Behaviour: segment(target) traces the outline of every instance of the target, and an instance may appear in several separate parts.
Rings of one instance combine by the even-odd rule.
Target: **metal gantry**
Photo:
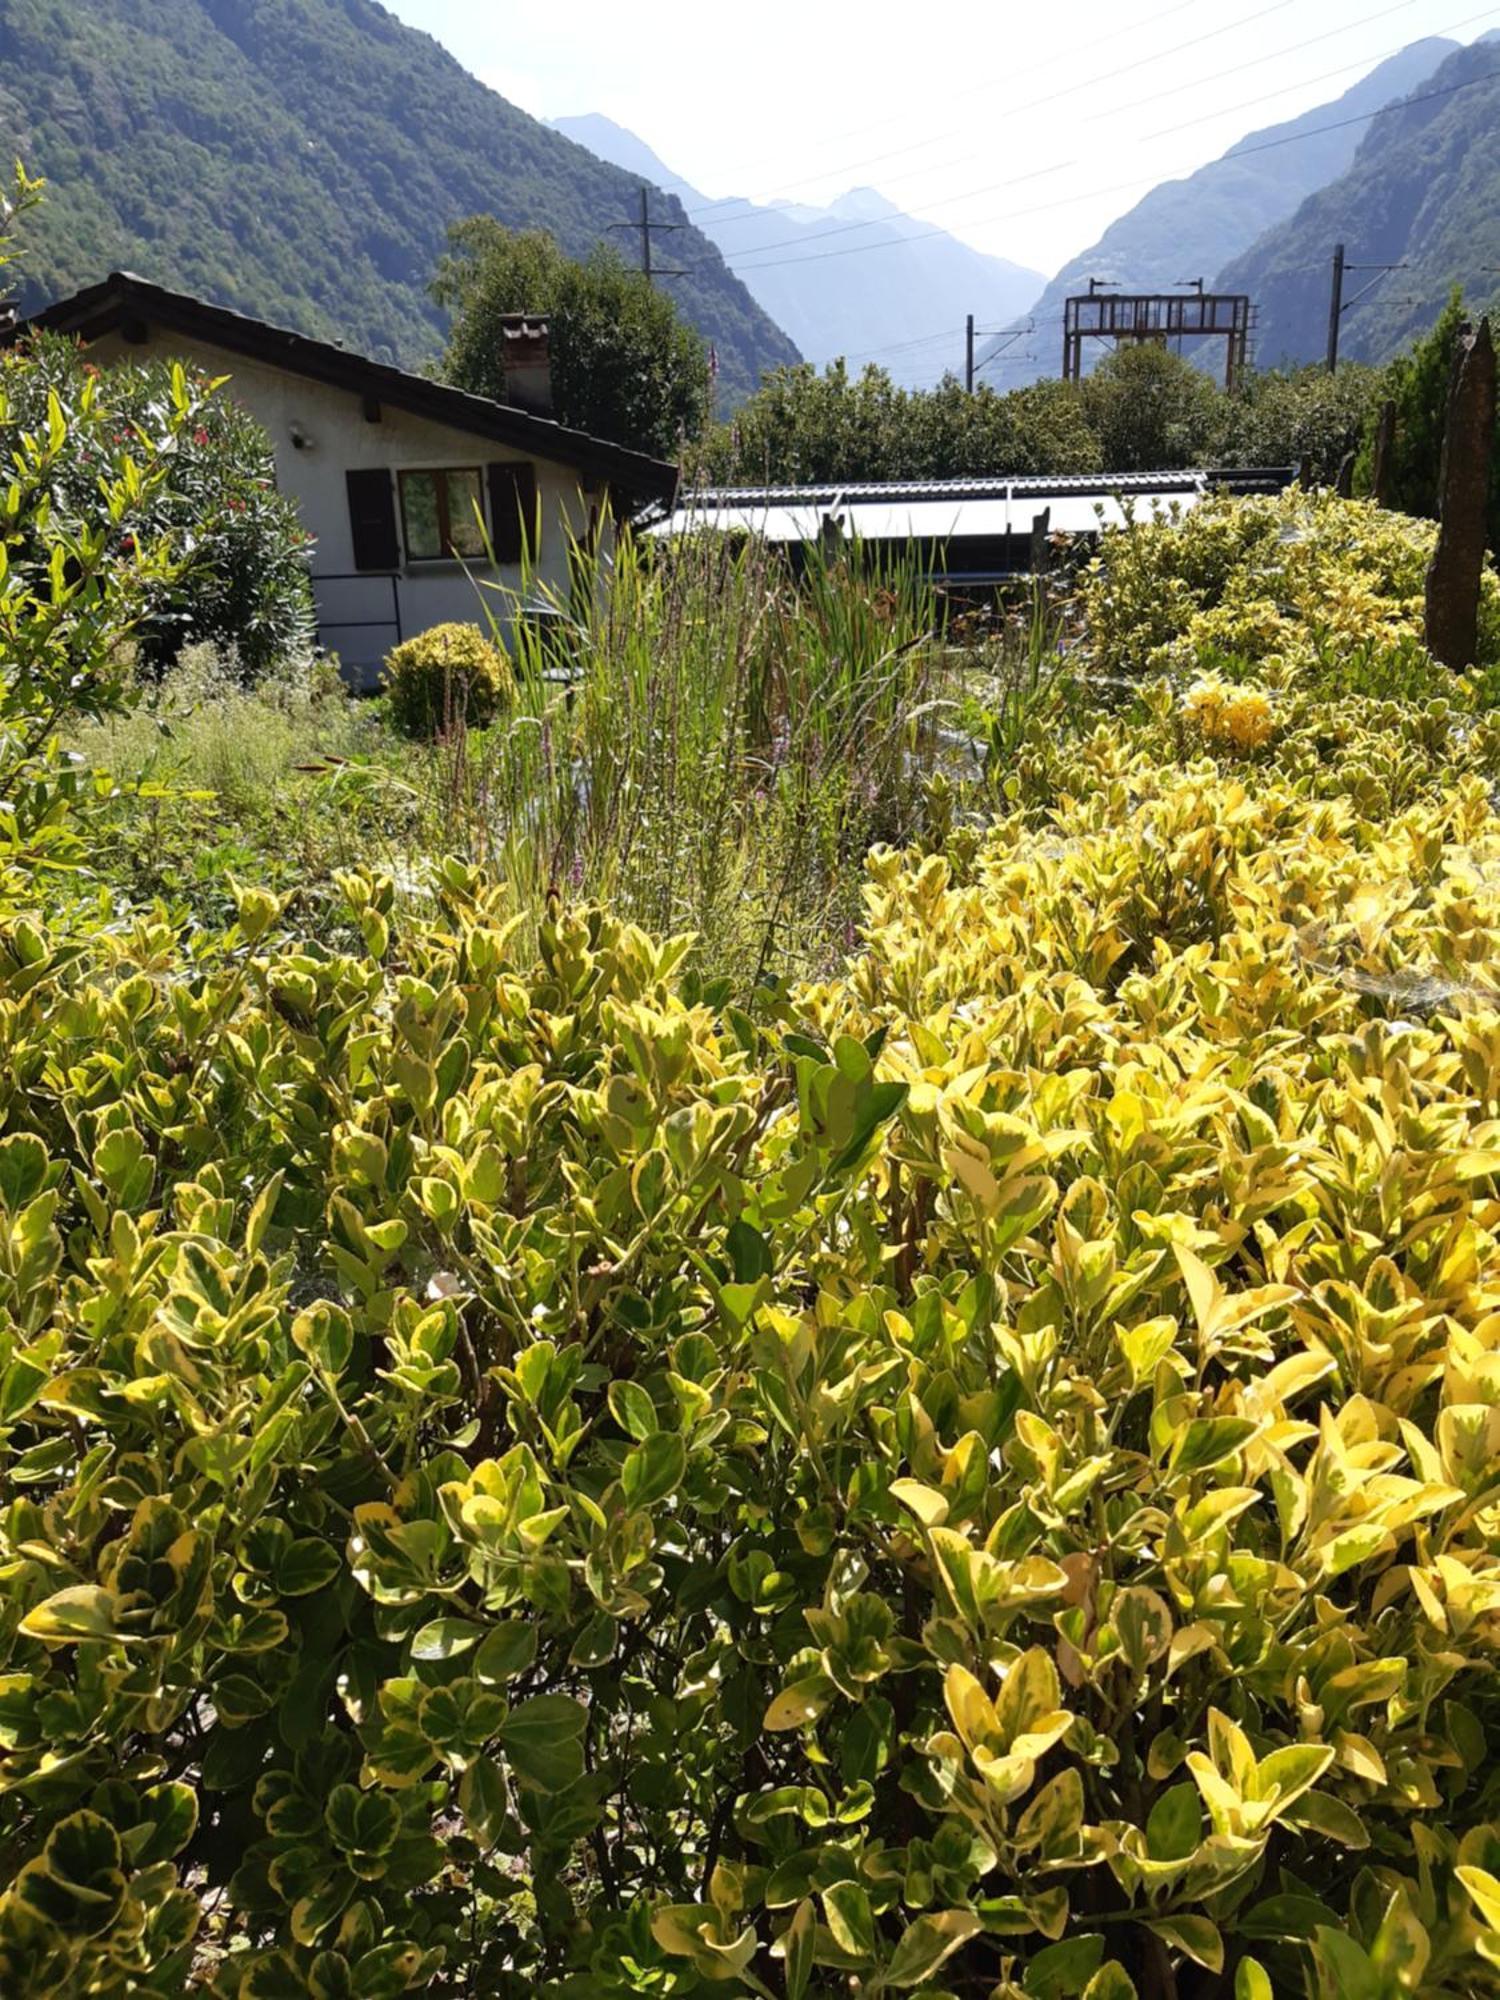
[[[1090,279],[1088,293],[1069,297],[1064,304],[1063,378],[1075,382],[1082,378],[1084,344],[1092,339],[1117,345],[1152,343],[1164,346],[1187,339],[1215,338],[1225,343],[1224,384],[1231,390],[1247,366],[1252,313],[1250,295],[1205,292],[1201,280],[1192,281],[1196,289],[1175,293],[1120,293],[1105,289],[1102,281]]]

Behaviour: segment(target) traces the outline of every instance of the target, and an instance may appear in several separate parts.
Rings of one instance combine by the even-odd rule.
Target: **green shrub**
[[[523,953],[504,898],[451,865],[430,922],[393,928],[390,882],[347,876],[343,921],[279,942],[277,900],[248,890],[228,936],[181,938],[153,917],[88,938],[14,929],[0,959],[0,1293],[5,1617],[0,1623],[0,1989],[18,1993],[626,1995],[789,1994],[1470,1996],[1494,1991],[1500,1839],[1492,1764],[1500,1431],[1500,1043],[1491,972],[1500,954],[1500,829],[1479,784],[1374,827],[1349,807],[1198,768],[1064,806],[1042,840],[1015,818],[982,837],[966,863],[877,856],[865,954],[762,1021],[711,1005],[684,952],[591,911],[558,915]]]
[[[1280,682],[1311,678],[1330,691],[1353,675],[1373,688],[1392,672],[1408,675],[1411,651],[1422,640],[1424,580],[1437,532],[1431,524],[1329,494],[1293,490],[1267,498],[1213,497],[1178,520],[1143,518],[1103,537],[1098,555],[1086,574],[1082,595],[1091,658],[1108,674],[1135,681],[1164,671],[1193,672],[1201,666],[1252,668]],[[1487,569],[1481,597],[1481,667],[1500,658],[1500,577]]]
[[[310,539],[294,503],[276,487],[273,450],[265,431],[225,387],[213,392],[206,377],[162,361],[114,364],[101,373],[74,341],[43,335],[0,357],[0,373],[13,424],[32,432],[45,430],[50,399],[75,412],[89,383],[100,381],[99,405],[111,419],[83,448],[69,448],[50,467],[52,505],[57,519],[75,531],[98,516],[98,477],[145,448],[160,460],[164,473],[117,532],[121,553],[148,537],[169,542],[177,558],[173,575],[160,579],[134,629],[138,662],[150,672],[164,672],[186,645],[208,643],[236,656],[243,676],[250,681],[310,652],[316,630],[307,552]],[[184,426],[174,419],[177,378],[183,378],[194,421]]]
[[[447,734],[459,726],[484,727],[514,698],[514,682],[504,653],[475,625],[455,622],[437,625],[397,645],[387,658],[384,680],[392,720],[403,733],[413,738],[428,739]]]

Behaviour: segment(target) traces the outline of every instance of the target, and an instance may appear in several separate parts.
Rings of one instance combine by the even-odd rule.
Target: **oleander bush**
[[[514,681],[505,653],[475,624],[451,622],[429,628],[393,648],[386,662],[383,681],[392,722],[403,735],[426,740],[466,727],[484,728],[514,699]]]
[[[1280,773],[1273,744],[1114,784],[954,840],[952,856],[876,852],[864,949],[840,977],[740,1010],[688,968],[686,939],[658,941],[596,909],[553,910],[532,954],[497,887],[449,863],[429,922],[393,921],[389,880],[347,874],[342,918],[300,938],[275,898],[247,888],[227,933],[181,935],[157,916],[56,933],[13,912],[0,939],[1,1450],[0,1991],[31,1994],[586,1995],[1480,1995],[1500,1988],[1500,1804],[1492,1771],[1500,1442],[1500,825],[1477,775],[1376,818]]]
[[[1091,659],[1105,675],[1132,681],[1165,673],[1191,673],[1206,665],[1239,677],[1249,672],[1278,685],[1311,677],[1327,690],[1356,683],[1371,694],[1408,692],[1432,667],[1422,648],[1424,579],[1435,541],[1435,525],[1325,493],[1291,489],[1281,495],[1240,499],[1217,495],[1178,519],[1140,519],[1105,535],[1081,591]],[[1500,579],[1491,567],[1483,578],[1479,668],[1500,661]]]

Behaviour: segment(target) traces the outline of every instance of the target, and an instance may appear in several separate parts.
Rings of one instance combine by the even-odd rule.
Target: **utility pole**
[[[965,384],[966,392],[971,395],[974,393],[975,377],[975,318],[971,312],[966,319],[966,353]]]
[[[1343,289],[1345,266],[1345,245],[1341,242],[1335,246],[1332,263],[1332,280],[1327,344],[1327,368],[1329,373],[1336,373],[1341,320],[1343,309]]]
[[[1346,263],[1344,243],[1337,243],[1334,249],[1327,349],[1327,368],[1330,373],[1336,372],[1342,316],[1368,296],[1390,272],[1407,268],[1404,261],[1388,263]],[[1371,280],[1349,299],[1344,299],[1344,282],[1347,272],[1374,272]]]
[[[685,223],[669,223],[653,220],[650,214],[650,189],[644,182],[639,189],[640,213],[638,223],[610,223],[610,229],[628,229],[638,231],[641,245],[641,268],[648,284],[654,284],[656,277],[673,277],[687,274],[681,268],[656,268],[653,258],[652,231],[675,232],[687,227]]]

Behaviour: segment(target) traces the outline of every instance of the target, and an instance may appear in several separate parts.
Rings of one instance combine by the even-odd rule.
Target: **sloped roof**
[[[155,324],[314,381],[344,390],[548,460],[573,466],[639,500],[670,500],[678,486],[676,466],[547,419],[350,352],[340,347],[156,284],[130,272],[113,272],[99,283],[47,307],[5,334],[6,339],[36,328],[93,339],[136,321]]]
[[[772,543],[815,539],[825,522],[836,523],[842,534],[865,541],[947,541],[1029,535],[1038,517],[1046,513],[1049,533],[1077,535],[1124,523],[1128,510],[1141,518],[1193,509],[1210,491],[1277,492],[1292,481],[1291,469],[1043,475],[923,481],[853,482],[841,485],[710,488],[682,492],[675,508],[652,532],[671,535],[705,527],[752,534]]]

